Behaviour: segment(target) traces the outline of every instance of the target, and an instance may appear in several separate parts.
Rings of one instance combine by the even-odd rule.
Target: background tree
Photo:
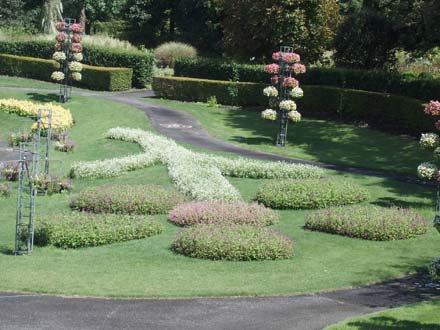
[[[55,23],[63,18],[63,8],[61,0],[45,0],[43,7],[43,15],[42,24],[43,32],[49,34],[55,34],[56,32]]]
[[[319,59],[332,41],[340,21],[340,11],[339,0],[316,0],[312,1],[300,0],[280,0],[276,1],[262,0],[240,0],[234,1],[220,0],[222,8],[222,23],[224,35],[224,46],[227,54],[247,60],[252,57],[262,59],[268,56],[280,45],[293,45],[304,57],[306,61],[312,62]]]

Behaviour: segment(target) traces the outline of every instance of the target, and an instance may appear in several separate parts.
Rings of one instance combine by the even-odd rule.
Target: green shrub
[[[157,47],[154,51],[154,55],[156,60],[160,63],[162,67],[174,67],[174,63],[176,59],[189,59],[197,57],[197,50],[190,45],[184,43],[178,42],[167,42]]]
[[[96,215],[79,212],[72,213],[52,214],[44,217],[40,217],[35,226],[35,232],[34,237],[36,245],[52,245],[61,248],[77,248],[90,247],[110,244],[118,242],[140,239],[156,235],[161,233],[164,225],[143,216],[113,215],[114,214]]]
[[[189,257],[216,260],[245,261],[268,260],[278,260],[291,258],[293,253],[293,242],[291,238],[267,229],[243,225],[197,225],[192,227],[188,227],[178,234],[172,246],[173,250],[178,253]]]
[[[414,75],[403,74],[396,72],[365,70],[361,70],[338,68],[309,68],[306,74],[300,76],[300,80],[303,85],[320,85],[384,93],[388,93],[406,96],[426,101],[433,99],[437,99],[440,94],[440,79],[421,79]],[[219,59],[198,58],[189,60],[176,60],[175,67],[175,76],[217,80],[234,80],[244,82],[269,83],[269,77],[264,71],[264,65],[239,64]]]
[[[433,280],[438,281],[440,281],[440,257],[438,257],[431,261],[428,267],[429,272]]]
[[[117,68],[95,67],[87,65],[83,65],[82,80],[78,85],[97,90],[116,91],[131,89],[132,70],[128,68]],[[12,55],[0,54],[0,74],[50,81],[52,72],[55,71],[54,61],[28,57],[23,57]]]
[[[182,197],[177,193],[163,189],[159,186],[151,185],[106,185],[104,186],[89,188],[82,191],[77,195],[72,197],[70,205],[72,209],[96,213],[136,214],[164,214],[183,202]]]
[[[152,52],[146,50],[140,51],[141,50],[112,49],[100,46],[88,45],[84,50],[84,64],[95,66],[131,68],[133,70],[132,87],[146,87],[151,81],[154,61],[154,57]],[[0,54],[8,54],[20,56],[41,58],[42,59],[48,59],[52,58],[54,42],[43,40],[34,40],[32,41],[0,41]]]
[[[263,95],[261,90],[265,87],[263,84],[243,83],[239,83],[227,81],[218,81],[189,78],[175,77],[154,77],[152,87],[157,96],[164,98],[186,101],[191,101],[206,102],[208,98],[215,95],[219,104],[238,105],[246,105],[265,104],[267,101]]]
[[[367,199],[368,195],[367,191],[355,184],[348,181],[341,181],[330,179],[311,179],[307,180],[295,180],[275,181],[269,182],[260,187],[257,193],[256,200],[269,207],[277,209],[315,209],[333,206],[345,205],[358,203]]]
[[[412,238],[427,232],[427,221],[421,218],[420,215],[407,209],[394,208],[385,208],[369,205],[365,206],[337,207],[317,211],[307,216],[305,226],[306,229],[324,232],[369,240],[379,241],[400,240]]]
[[[303,99],[298,101],[301,112],[306,115],[322,115],[341,118],[345,120],[363,121],[375,127],[388,131],[409,134],[418,135],[422,132],[432,130],[433,124],[432,119],[424,114],[422,101],[402,96],[324,86],[303,86],[305,94]],[[178,77],[154,77],[153,82],[153,89],[159,97],[184,101],[206,102],[214,94],[220,104],[249,105],[267,106],[267,99],[263,95],[262,90],[267,85],[252,83],[239,83],[228,81],[220,81]],[[238,91],[236,96],[231,92],[231,88]]]

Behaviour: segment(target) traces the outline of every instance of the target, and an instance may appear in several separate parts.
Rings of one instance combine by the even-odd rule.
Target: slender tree
[[[42,24],[43,32],[47,34],[55,34],[56,32],[55,24],[58,20],[62,20],[63,16],[62,17],[63,8],[61,0],[45,0],[43,7],[43,15]]]

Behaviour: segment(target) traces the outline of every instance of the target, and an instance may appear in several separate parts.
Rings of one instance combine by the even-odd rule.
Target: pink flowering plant
[[[176,225],[185,227],[200,224],[244,224],[259,227],[272,225],[279,222],[279,217],[278,213],[260,204],[254,203],[250,204],[243,202],[205,201],[196,201],[179,205],[168,213],[168,220]]]
[[[62,21],[60,21],[56,23],[55,26],[57,30],[57,31],[61,32],[65,30],[65,23]]]
[[[82,25],[78,23],[77,23],[70,25],[70,31],[74,33],[83,33],[84,31]]]
[[[302,117],[295,107],[289,107],[287,112],[281,105],[291,101],[296,105],[293,100],[299,99],[304,96],[303,90],[299,87],[300,83],[294,76],[305,73],[306,71],[306,66],[300,63],[301,59],[300,55],[291,51],[291,48],[285,47],[281,47],[281,51],[272,53],[272,59],[275,63],[269,64],[265,66],[265,72],[269,74],[272,87],[277,89],[279,93],[268,93],[268,88],[264,89],[263,93],[269,99],[268,103],[271,109],[267,109],[262,112],[262,119],[273,121],[279,119],[283,125],[280,125],[280,129],[277,140],[277,145],[284,147],[287,133],[287,122],[290,121],[294,123],[300,122]]]
[[[66,41],[67,37],[66,33],[63,32],[59,33],[56,37],[56,41],[60,43],[62,43]]]

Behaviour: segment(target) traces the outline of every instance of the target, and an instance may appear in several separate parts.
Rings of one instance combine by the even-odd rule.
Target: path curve
[[[417,274],[403,278],[348,290],[289,297],[178,299],[174,300],[156,299],[111,299],[63,297],[33,294],[0,293],[0,329],[6,329],[141,329],[241,329],[317,330],[352,316],[360,315],[398,306],[405,304],[440,298],[440,287],[430,285],[428,276],[424,274]],[[246,150],[211,137],[203,129],[197,121],[190,116],[177,110],[146,102],[140,98],[153,95],[146,92],[116,93],[106,94],[82,92],[74,92],[78,95],[98,97],[127,104],[144,111],[149,117],[154,127],[161,133],[174,139],[210,149],[231,152],[244,156],[268,160],[280,160],[317,165],[314,163]],[[416,182],[415,178],[398,176],[387,173],[326,164],[317,164],[325,167],[355,173],[392,178],[410,182]],[[0,89],[18,89],[40,92],[58,92],[45,89],[1,88]]]
[[[408,175],[391,172],[334,164],[309,161],[246,149],[213,137],[208,133],[194,117],[182,111],[169,107],[149,102],[147,100],[155,95],[152,91],[138,91],[107,93],[101,93],[81,91],[73,91],[72,94],[89,97],[95,97],[113,101],[128,105],[136,108],[144,112],[149,118],[154,129],[166,136],[175,140],[211,150],[231,153],[246,157],[270,161],[284,161],[289,163],[306,164],[313,165],[328,169],[349,173],[393,179],[404,182],[425,185],[431,184],[420,180],[414,175]],[[57,93],[60,91],[55,90],[35,88],[9,87],[0,87],[0,90],[20,90],[34,92],[42,92]]]

